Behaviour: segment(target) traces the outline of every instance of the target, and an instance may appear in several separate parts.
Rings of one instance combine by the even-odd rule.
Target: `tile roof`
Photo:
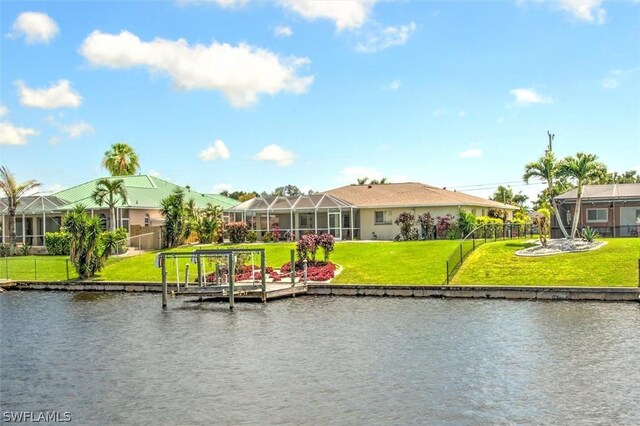
[[[197,208],[204,208],[209,203],[226,208],[236,205],[238,201],[219,195],[205,194],[189,189],[150,175],[136,175],[133,176],[107,177],[111,180],[122,179],[127,193],[127,200],[120,200],[119,206],[133,208],[148,208],[155,209],[160,208],[161,201],[177,189],[185,190],[185,201],[194,198]],[[68,209],[79,203],[90,209],[104,208],[93,201],[91,196],[99,179],[95,179],[76,186],[59,191],[53,195],[67,202],[63,209]]]
[[[512,210],[517,210],[517,207],[455,191],[448,190],[416,182],[396,183],[372,185],[349,185],[323,192],[346,201],[359,208],[388,207],[421,207],[444,206],[474,206]]]
[[[632,183],[628,184],[617,184],[595,185],[583,185],[583,199],[599,199],[636,198],[640,198],[640,183]],[[577,199],[577,187],[556,197],[556,199],[563,200]]]

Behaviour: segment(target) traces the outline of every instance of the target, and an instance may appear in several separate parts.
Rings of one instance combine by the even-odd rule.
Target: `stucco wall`
[[[164,218],[158,209],[129,209],[129,225],[137,225],[144,226],[144,220],[145,214],[149,214],[150,218],[152,222],[151,225],[158,225],[157,221],[163,221]],[[154,219],[157,223],[153,223]]]
[[[449,206],[443,207],[423,208],[419,207],[415,208],[396,208],[392,209],[388,208],[360,209],[361,239],[366,240],[378,239],[379,240],[393,240],[400,232],[399,226],[392,222],[403,212],[409,212],[415,215],[416,217],[428,212],[434,217],[443,216],[450,214],[457,217],[458,207]],[[375,224],[375,211],[391,211],[391,224]],[[373,237],[374,232],[377,238]]]

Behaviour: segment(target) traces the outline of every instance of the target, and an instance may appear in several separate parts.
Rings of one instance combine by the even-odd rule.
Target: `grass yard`
[[[445,267],[446,259],[458,243],[454,241],[420,241],[416,242],[337,242],[330,260],[342,266],[344,270],[334,281],[335,283],[356,284],[440,284],[445,280]],[[156,252],[133,257],[117,258],[110,258],[105,267],[95,280],[112,281],[160,281],[160,270],[153,266]],[[290,260],[290,250],[296,248],[294,243],[277,243],[275,244],[259,244],[232,246],[214,246],[202,248],[265,248],[267,252],[267,265],[277,268]],[[172,282],[176,281],[175,261],[169,260],[167,264],[168,280]],[[178,259],[178,277],[184,281],[185,265],[190,259]],[[193,263],[190,267],[190,281],[196,278],[196,269]],[[193,251],[194,247],[171,250],[188,253]],[[256,255],[255,263],[258,268],[260,258]],[[316,255],[321,259],[322,253],[320,249]]]
[[[571,253],[538,257],[521,257],[514,254],[517,250],[528,246],[524,241],[513,240],[484,244],[469,256],[451,282],[452,284],[505,285],[525,285],[602,286],[613,287],[638,286],[638,260],[640,256],[640,238],[619,238],[617,239],[602,239],[609,243],[598,250],[580,253]]]
[[[16,280],[60,281],[67,281],[67,262],[68,256],[16,256],[0,258],[0,278]],[[69,261],[68,270],[70,279],[77,279],[78,275],[75,270],[73,264]]]

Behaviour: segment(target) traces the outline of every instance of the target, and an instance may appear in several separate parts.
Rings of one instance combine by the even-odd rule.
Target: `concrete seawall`
[[[309,284],[306,295],[323,296],[418,297],[433,298],[505,299],[510,300],[555,300],[578,301],[635,302],[640,302],[640,288],[634,287],[592,287],[502,286],[398,286],[363,285]],[[109,291],[139,293],[161,293],[161,283],[147,282],[75,282],[71,283],[57,282],[18,281],[1,285],[9,290],[72,291],[89,291],[100,292]],[[167,290],[172,291],[178,290],[176,285],[170,285]]]

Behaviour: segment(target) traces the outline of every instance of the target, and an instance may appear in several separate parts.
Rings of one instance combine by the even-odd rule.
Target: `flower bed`
[[[335,277],[336,265],[330,262],[308,262],[307,267],[307,280],[321,282],[330,280]],[[243,281],[260,281],[262,278],[261,272],[259,268],[244,265],[238,268],[236,275],[236,282]],[[279,270],[275,270],[271,267],[266,267],[266,272],[270,281],[277,282],[290,279],[291,266],[289,261],[283,265]],[[295,262],[295,274],[298,281],[300,282],[304,280],[304,267],[302,262]],[[206,282],[216,282],[216,272],[212,272],[206,275]],[[225,266],[219,270],[222,275],[227,275],[228,271]]]

